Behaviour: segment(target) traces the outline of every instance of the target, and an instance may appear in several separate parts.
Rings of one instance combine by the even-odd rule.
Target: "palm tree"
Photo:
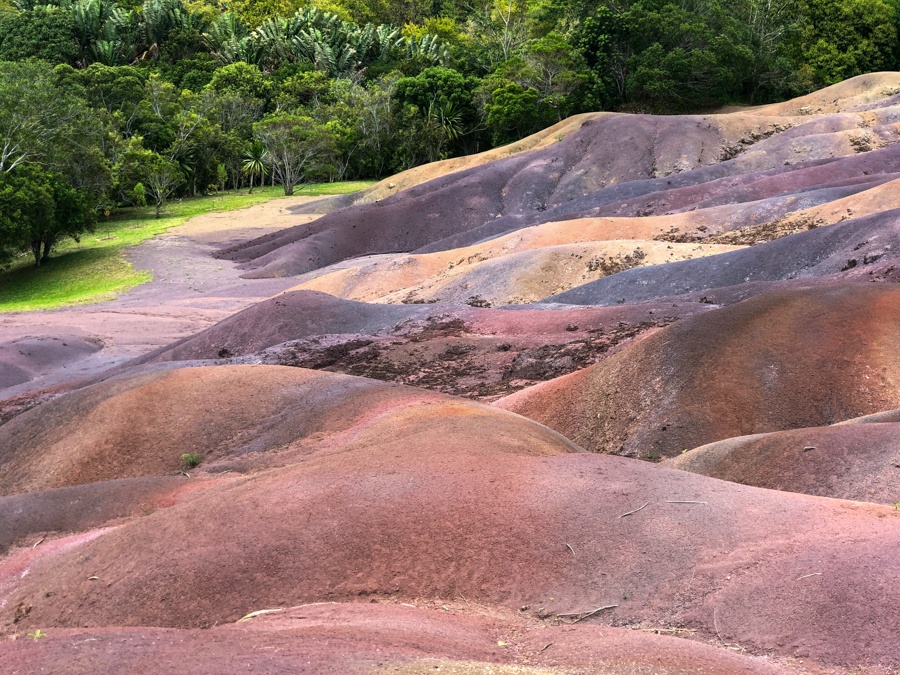
[[[249,194],[252,194],[254,176],[258,175],[261,181],[268,174],[269,170],[267,163],[268,157],[268,153],[262,143],[255,140],[244,154],[243,171],[250,175],[250,187]]]

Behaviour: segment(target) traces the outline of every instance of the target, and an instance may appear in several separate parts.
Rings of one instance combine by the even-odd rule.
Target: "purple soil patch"
[[[69,335],[55,335],[53,336],[25,337],[0,344],[0,390],[30,381],[36,377],[66,366],[98,352],[104,346],[100,340]]]

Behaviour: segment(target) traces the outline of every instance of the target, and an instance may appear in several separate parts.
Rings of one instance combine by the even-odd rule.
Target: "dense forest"
[[[157,214],[169,198],[231,188],[251,189],[262,180],[283,186],[286,195],[304,182],[381,177],[411,166],[511,142],[579,111],[602,110],[660,113],[698,111],[729,103],[752,104],[786,98],[865,72],[898,69],[900,0],[405,0],[230,1],[132,0],[18,0],[0,11],[0,264],[28,250],[40,266],[59,239],[88,230],[97,216],[125,205],[156,204]]]

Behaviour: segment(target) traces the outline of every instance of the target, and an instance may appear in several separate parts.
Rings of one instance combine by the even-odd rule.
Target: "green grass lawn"
[[[123,255],[123,249],[158,235],[198,215],[241,209],[283,197],[283,189],[276,187],[256,187],[253,194],[227,192],[212,196],[188,198],[168,204],[159,219],[154,218],[154,207],[128,208],[120,211],[107,222],[101,217],[95,232],[82,235],[80,244],[68,239],[59,243],[46,264],[36,269],[30,255],[24,256],[8,270],[0,273],[0,312],[23,311],[54,308],[66,305],[110,300],[123,291],[152,279],[150,272],[135,270]],[[368,187],[372,182],[353,181],[307,185],[295,191],[295,196],[322,196],[348,193]]]

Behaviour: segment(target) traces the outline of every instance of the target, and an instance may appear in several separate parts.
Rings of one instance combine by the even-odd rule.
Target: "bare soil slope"
[[[668,465],[679,469],[730,481],[767,488],[844,499],[891,504],[900,503],[900,426],[895,423],[870,423],[811,428],[734,438],[703,446],[669,460]]]
[[[377,384],[374,401],[362,395],[340,429],[327,429],[286,447],[236,450],[203,463],[201,489],[168,507],[129,521],[12,552],[0,569],[1,617],[8,631],[29,631],[42,627],[163,626],[189,628],[232,622],[255,610],[321,601],[371,599],[460,601],[521,610],[538,620],[583,613],[614,604],[594,618],[615,624],[688,627],[710,641],[720,639],[756,653],[808,657],[822,664],[898,666],[895,637],[900,601],[895,583],[900,515],[894,509],[762,490],[626,459],[580,452],[559,436],[524,419],[474,404]],[[353,379],[286,369],[217,369],[251,374],[259,385],[244,388],[247,401],[268,389],[260,374],[283,370],[312,384],[331,381],[342,387]],[[418,400],[383,403],[386,389]],[[234,414],[225,409],[208,415],[222,425]],[[205,378],[206,369],[185,369],[185,379]],[[307,414],[317,420],[328,407],[312,405]],[[73,434],[69,441],[76,455],[81,438]],[[175,410],[160,420],[176,422]],[[854,546],[843,545],[852,531]]]
[[[0,671],[266,672],[747,673],[890,675],[900,671],[900,509],[897,426],[900,421],[900,74],[867,75],[791,102],[719,115],[657,117],[606,113],[576,117],[510,147],[413,170],[359,194],[321,202],[203,219],[129,252],[135,263],[154,270],[156,281],[104,306],[0,317],[0,592]],[[230,261],[209,257],[216,244]]]
[[[646,458],[672,456],[706,443],[756,433],[825,425],[900,406],[900,323],[900,290],[893,284],[837,284],[770,292],[737,304],[681,321],[591,368],[526,389],[502,400],[497,404],[548,425],[588,449]]]
[[[177,671],[208,674],[259,672],[272,673],[418,673],[435,671],[465,674],[490,672],[499,675],[542,675],[588,671],[602,675],[640,674],[650,667],[659,675],[686,675],[699,672],[724,675],[774,675],[791,671],[766,658],[750,658],[697,642],[632,630],[590,626],[547,626],[507,612],[463,611],[455,604],[428,609],[392,604],[351,604],[319,603],[258,616],[245,622],[206,630],[145,628],[54,629],[48,641],[21,640],[0,645],[7,674],[32,673],[37,667],[56,672],[93,674],[99,672],[159,673]]]
[[[313,291],[290,291],[249,308],[192,337],[151,354],[135,363],[207,360],[221,364],[260,363],[322,369],[435,389],[443,392],[491,400],[538,382],[553,378],[593,364],[626,345],[682,317],[710,310],[709,304],[687,302],[601,308],[585,307],[552,311],[523,309],[515,311],[451,305],[377,305],[347,301]]]

